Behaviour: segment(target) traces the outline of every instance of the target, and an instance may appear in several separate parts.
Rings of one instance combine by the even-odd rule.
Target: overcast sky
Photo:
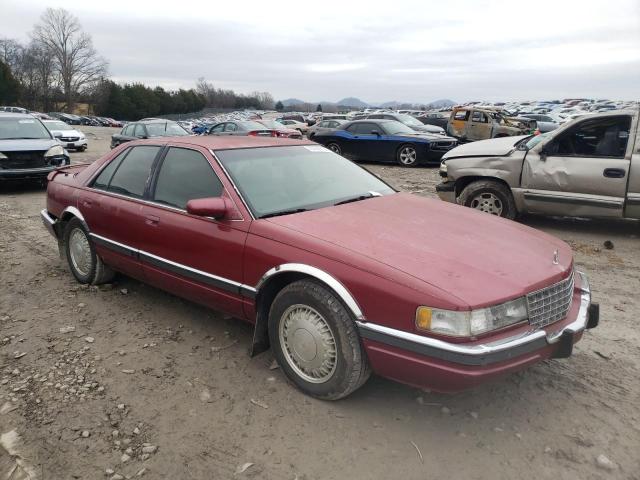
[[[543,0],[521,1],[437,0],[351,1],[345,0],[261,1],[128,0],[84,1],[0,0],[0,36],[25,40],[45,7],[64,7],[79,17],[81,24],[93,37],[95,46],[109,62],[110,73],[117,82],[137,81],[170,88],[193,87],[198,77],[204,77],[218,86],[246,93],[256,90],[269,91],[278,99],[293,97],[309,101],[334,101],[351,95],[372,103],[391,100],[423,102],[447,97],[456,101],[479,100],[512,100],[587,97],[640,100],[640,0]]]

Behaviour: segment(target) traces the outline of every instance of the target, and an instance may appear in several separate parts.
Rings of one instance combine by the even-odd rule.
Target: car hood
[[[417,132],[413,134],[409,134],[393,135],[393,137],[402,137],[415,139],[416,138],[422,139],[430,141],[458,141],[454,137],[450,137],[445,135],[423,132]]]
[[[512,153],[517,143],[524,138],[528,137],[528,135],[514,136],[497,138],[473,142],[460,145],[446,153],[443,157],[443,160],[459,157],[480,156],[506,156]]]
[[[358,265],[357,258],[362,256],[385,266],[380,273],[388,266],[409,276],[414,285],[425,283],[451,294],[466,303],[460,307],[478,308],[516,298],[565,278],[573,266],[572,252],[569,246],[558,239],[520,224],[463,207],[406,193],[398,193],[343,205],[267,219],[278,226],[331,244],[338,251],[346,254],[352,264]],[[554,254],[557,250],[559,262],[554,265]]]
[[[56,140],[50,139],[16,139],[14,140],[0,140],[0,152],[29,151],[45,151],[54,146],[59,144]]]
[[[77,130],[50,130],[53,135],[59,134],[64,137],[83,137],[84,135],[83,133]]]
[[[443,128],[441,127],[428,124],[423,124],[425,125],[418,125],[413,126],[409,127],[420,132],[424,132],[440,134],[444,134],[445,132]]]

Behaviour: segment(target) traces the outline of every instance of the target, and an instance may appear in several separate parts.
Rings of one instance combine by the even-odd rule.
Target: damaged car
[[[458,138],[462,142],[476,141],[485,139],[532,134],[536,132],[537,124],[535,120],[527,118],[509,116],[499,110],[493,109],[486,107],[457,107],[452,110],[447,126],[447,133],[451,136]]]
[[[553,131],[536,136],[508,137],[471,143],[457,147],[443,156],[440,172],[443,181],[435,187],[440,199],[511,219],[525,213],[566,216],[624,218],[640,218],[640,132],[638,128],[639,109],[584,116]]]
[[[571,248],[561,240],[522,225],[436,200],[399,192],[360,166],[311,141],[249,136],[196,136],[174,138],[160,137],[126,143],[91,164],[67,166],[50,174],[45,209],[40,213],[45,226],[55,239],[72,275],[82,284],[108,283],[117,271],[249,323],[253,328],[252,354],[271,349],[280,367],[291,382],[308,395],[327,400],[341,399],[363,386],[372,372],[407,384],[447,392],[469,388],[549,358],[569,357],[586,330],[598,324],[598,306],[592,302],[586,275],[575,269]]]

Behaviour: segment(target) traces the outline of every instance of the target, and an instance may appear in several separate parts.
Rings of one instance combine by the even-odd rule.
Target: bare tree
[[[106,74],[107,63],[95,50],[90,35],[82,31],[78,19],[66,10],[47,8],[41,17],[40,23],[35,26],[32,35],[34,42],[44,51],[49,53],[55,61],[54,69],[59,77],[59,82],[64,94],[67,111],[72,111],[75,103],[75,99],[77,94],[102,78]]]

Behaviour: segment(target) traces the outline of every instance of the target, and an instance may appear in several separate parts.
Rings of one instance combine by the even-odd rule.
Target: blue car
[[[399,121],[391,120],[375,120],[367,119],[349,122],[342,125],[336,130],[317,134],[313,137],[314,141],[347,158],[354,160],[382,162],[396,162],[402,166],[411,167],[423,164],[439,164],[442,156],[457,145],[457,139],[450,137],[425,133],[418,133]]]

